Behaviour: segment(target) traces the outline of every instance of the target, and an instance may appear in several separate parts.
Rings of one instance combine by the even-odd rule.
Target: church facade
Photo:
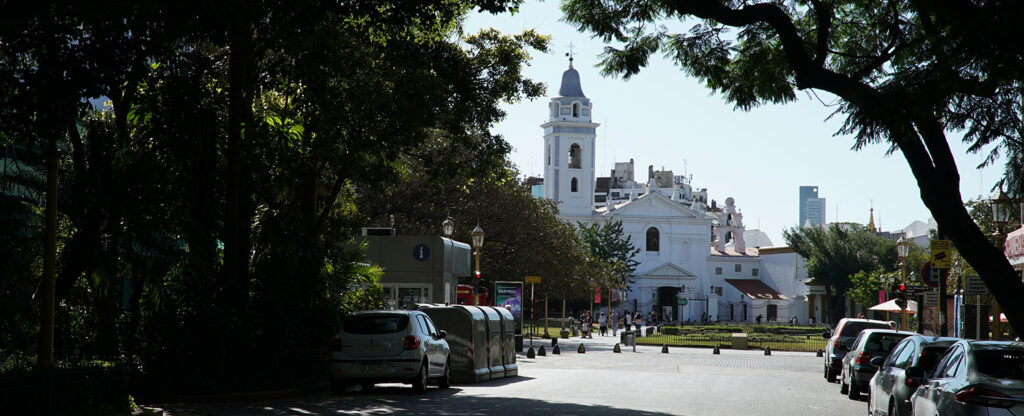
[[[570,60],[569,68],[563,73],[558,95],[549,100],[548,120],[541,125],[544,135],[544,161],[543,196],[558,202],[560,218],[573,224],[619,221],[635,246],[640,249],[634,282],[625,293],[625,309],[646,313],[653,311],[666,320],[754,322],[759,315],[763,322],[806,321],[813,312],[808,309],[805,297],[791,281],[799,280],[798,264],[792,270],[776,267],[766,268],[758,247],[746,247],[744,218],[733,198],[726,198],[723,206],[708,200],[708,190],[691,187],[692,177],[649,167],[646,181],[636,181],[633,161],[616,163],[608,177],[598,177],[595,166],[598,123],[592,122],[593,104],[583,93],[579,75]],[[789,288],[794,293],[780,294],[779,287]]]

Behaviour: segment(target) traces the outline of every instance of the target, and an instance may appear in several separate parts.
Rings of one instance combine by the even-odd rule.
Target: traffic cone
[[[581,354],[585,353],[585,347],[583,343],[580,343],[578,347],[578,351],[577,352]]]
[[[713,354],[717,355],[720,354],[720,346],[716,345],[713,350]]]
[[[771,355],[771,351],[770,347],[765,347],[764,354],[764,355],[769,356]]]
[[[536,354],[534,349],[532,346],[528,349],[527,354],[527,358],[531,358],[531,359],[536,357]]]
[[[621,353],[621,348],[619,343],[617,343],[614,345],[613,352],[616,353]]]
[[[663,353],[669,353],[669,350],[667,344],[664,344],[661,351]]]
[[[542,344],[539,348],[538,353],[539,356],[546,356],[546,351],[543,345]]]

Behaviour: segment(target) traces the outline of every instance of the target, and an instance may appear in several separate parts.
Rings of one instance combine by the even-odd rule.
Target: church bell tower
[[[563,72],[558,96],[551,98],[549,105],[549,120],[540,126],[544,129],[544,189],[546,198],[558,201],[559,213],[563,215],[591,215],[594,209],[596,129],[600,124],[591,122],[592,104],[582,91],[579,73],[574,69],[570,55],[569,68]]]

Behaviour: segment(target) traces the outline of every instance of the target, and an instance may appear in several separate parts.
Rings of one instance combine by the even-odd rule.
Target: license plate
[[[372,373],[379,373],[383,372],[383,362],[365,362],[363,366],[364,371]]]

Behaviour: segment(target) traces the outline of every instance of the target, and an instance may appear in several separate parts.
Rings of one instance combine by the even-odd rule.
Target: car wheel
[[[447,389],[451,386],[450,373],[450,359],[446,359],[445,367],[443,375],[439,381],[438,384],[441,389]]]
[[[853,382],[852,378],[848,389],[848,397],[851,399],[855,399],[859,398],[860,393],[857,385],[853,383]]]
[[[840,387],[840,393],[843,394],[848,394],[850,389],[850,385],[846,383],[845,376],[841,375],[840,378],[839,382],[841,386]]]
[[[888,416],[896,416],[898,412],[897,411],[894,400],[893,402],[891,399],[888,408]]]
[[[376,383],[368,382],[363,382],[365,383],[361,383],[361,387],[364,392],[369,392],[374,388],[375,384]]]
[[[827,381],[831,381],[829,379],[829,369],[827,364],[825,365],[824,366],[824,377]]]
[[[422,393],[426,391],[426,389],[428,378],[428,368],[425,362],[421,366],[420,371],[413,383],[413,387],[414,391],[418,393]]]
[[[344,382],[337,380],[330,380],[331,392],[332,395],[339,395],[344,394],[348,386],[348,384]]]

